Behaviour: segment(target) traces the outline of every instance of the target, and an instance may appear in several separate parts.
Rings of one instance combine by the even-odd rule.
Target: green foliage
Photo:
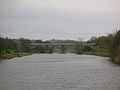
[[[60,53],[62,51],[59,49],[55,48],[54,50],[53,48],[53,53]]]
[[[13,50],[17,49],[17,43],[11,39],[0,37],[0,57],[2,55],[2,51],[3,53],[6,49],[8,52],[11,50]],[[8,50],[9,48],[10,50]]]
[[[2,54],[12,54],[16,53],[15,50],[6,49],[2,51]]]
[[[110,56],[110,53],[106,52],[82,52],[82,54],[94,55],[107,57]]]
[[[30,41],[28,39],[20,38],[20,40],[19,40],[21,45],[20,46],[21,51],[24,52],[30,52],[31,50],[31,48],[29,46]]]
[[[18,40],[19,39],[12,39],[0,37],[0,56],[1,56],[5,54],[13,54],[19,52],[30,52],[31,50],[29,46],[29,43],[32,42],[28,39],[24,39],[22,38]]]
[[[120,55],[120,49],[119,51],[120,43],[120,30],[116,32],[116,34],[111,36],[111,44],[109,50],[111,54],[112,58],[114,58],[119,55]]]
[[[97,48],[97,51],[99,51],[103,52],[109,49],[111,42],[111,36],[110,35],[106,36],[101,36],[97,37],[93,37],[87,42],[96,43],[96,47],[93,48]]]
[[[88,41],[90,42],[94,42],[98,45],[95,46],[100,49],[101,49],[102,53],[97,53],[97,56],[98,55],[102,56],[103,53],[103,57],[104,56],[103,51],[104,53],[106,49],[108,53],[109,51],[109,56],[113,58],[113,59],[118,56],[120,56],[120,30],[118,31],[114,34],[110,34],[106,36],[101,36],[97,38],[93,38],[90,40]],[[93,54],[96,54],[96,53],[97,52],[93,52]],[[92,54],[91,51],[90,54]],[[88,51],[87,53],[89,53]]]

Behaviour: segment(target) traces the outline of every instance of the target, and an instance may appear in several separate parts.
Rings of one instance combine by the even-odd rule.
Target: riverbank
[[[5,54],[0,57],[0,60],[9,59],[17,57],[28,56],[28,55],[32,55],[32,53],[25,53],[21,52],[19,53],[9,54]]]
[[[106,57],[110,57],[112,61],[118,64],[120,64],[120,56],[115,56],[117,57],[112,58],[110,53],[108,52],[82,52],[82,54],[91,55],[99,56]]]
[[[110,57],[110,53],[108,52],[82,52],[82,54],[93,55],[105,57]]]

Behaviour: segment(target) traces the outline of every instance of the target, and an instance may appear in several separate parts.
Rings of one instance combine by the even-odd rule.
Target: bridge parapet
[[[80,44],[78,43],[30,43],[31,46],[47,46],[45,45],[52,46],[63,46],[61,45],[69,46],[73,46],[77,44]],[[95,43],[82,43],[82,45],[89,46],[95,46],[97,44]]]
[[[49,46],[53,45],[57,46],[64,45],[75,45],[75,43],[30,43],[30,45],[36,46],[40,46],[38,45],[43,46],[49,45]]]

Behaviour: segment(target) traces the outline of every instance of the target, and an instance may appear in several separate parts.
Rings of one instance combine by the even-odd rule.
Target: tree
[[[20,46],[21,50],[21,51],[26,52],[30,52],[31,50],[30,46],[29,48],[29,43],[30,43],[28,39],[20,38],[20,40],[19,40],[21,44],[21,48]]]

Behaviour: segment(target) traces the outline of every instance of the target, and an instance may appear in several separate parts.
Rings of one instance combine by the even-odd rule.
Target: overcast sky
[[[92,36],[107,35],[105,34],[111,33],[115,30],[120,28],[120,0],[0,0],[0,34],[3,36],[7,36],[11,38],[18,38],[22,37],[32,39],[41,39],[45,40],[52,39],[72,39],[77,40],[82,37],[85,40],[89,39]]]

